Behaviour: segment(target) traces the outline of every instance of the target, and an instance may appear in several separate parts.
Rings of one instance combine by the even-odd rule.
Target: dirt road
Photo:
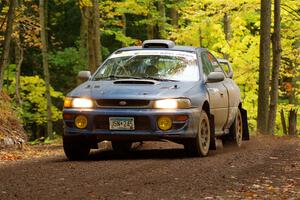
[[[64,155],[54,156],[31,160],[0,163],[0,200],[13,199],[300,199],[300,140],[292,138],[255,137],[250,142],[245,142],[242,148],[228,147],[220,147],[215,151],[211,151],[210,156],[205,158],[191,158],[187,157],[181,146],[170,143],[145,143],[142,148],[135,150],[130,153],[123,155],[116,154],[111,151],[101,151],[93,152],[88,161],[74,162],[67,161]]]

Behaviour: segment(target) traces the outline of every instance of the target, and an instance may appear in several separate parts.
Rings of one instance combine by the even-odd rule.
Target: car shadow
[[[176,146],[164,148],[161,146],[149,147],[148,145],[146,148],[140,147],[134,148],[127,152],[118,152],[114,151],[110,148],[96,150],[92,150],[87,158],[88,159],[83,160],[84,162],[89,161],[124,160],[136,160],[159,159],[190,159],[201,158],[199,157],[194,157],[190,155],[182,148],[180,146]],[[209,158],[226,154],[246,150],[246,145],[240,148],[233,146],[228,146],[224,147],[217,143],[217,150],[210,150],[208,157],[202,158],[200,159],[209,159]],[[65,161],[67,160],[66,156],[64,160]]]
[[[87,160],[91,161],[104,160],[127,160],[148,159],[175,159],[190,158],[184,149],[145,149],[141,150],[134,150],[122,153],[113,151],[114,150],[103,150],[95,151],[91,152]]]

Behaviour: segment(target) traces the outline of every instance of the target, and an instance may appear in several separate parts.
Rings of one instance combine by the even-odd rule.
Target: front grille
[[[101,107],[135,107],[145,107],[149,106],[150,102],[149,100],[131,100],[113,99],[99,99],[97,100],[96,101],[98,106]]]
[[[135,130],[149,130],[153,129],[151,127],[150,119],[148,117],[144,116],[134,116]],[[115,117],[113,116],[105,116],[99,115],[101,116],[96,116],[94,120],[94,125],[95,129],[102,130],[109,130],[109,117]],[[121,116],[124,117],[133,117],[131,116]]]

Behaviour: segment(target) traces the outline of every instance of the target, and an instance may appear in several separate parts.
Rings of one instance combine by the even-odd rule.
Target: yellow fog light
[[[171,129],[172,125],[172,120],[171,118],[166,116],[162,116],[161,118],[160,116],[157,122],[158,127],[162,130],[165,131],[166,131],[170,129]]]
[[[75,120],[75,126],[80,129],[83,129],[87,127],[88,121],[86,116],[80,115],[76,117]]]

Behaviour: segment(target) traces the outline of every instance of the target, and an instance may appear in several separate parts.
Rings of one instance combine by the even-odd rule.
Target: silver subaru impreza
[[[239,148],[242,144],[242,140],[249,140],[249,135],[246,110],[242,106],[240,91],[238,87],[232,79],[233,73],[229,63],[225,60],[217,60],[207,49],[188,46],[176,46],[174,42],[169,40],[147,40],[140,46],[128,47],[117,50],[101,65],[93,75],[88,71],[79,72],[78,77],[85,82],[80,85],[68,94],[65,100],[63,113],[64,121],[64,130],[63,143],[66,156],[71,160],[85,159],[92,148],[97,148],[97,143],[104,141],[111,141],[113,149],[117,151],[128,151],[134,142],[167,140],[182,144],[190,155],[199,156],[207,156],[209,151],[216,148],[215,139],[219,138],[225,141],[235,143]],[[220,63],[227,64],[225,69]]]

